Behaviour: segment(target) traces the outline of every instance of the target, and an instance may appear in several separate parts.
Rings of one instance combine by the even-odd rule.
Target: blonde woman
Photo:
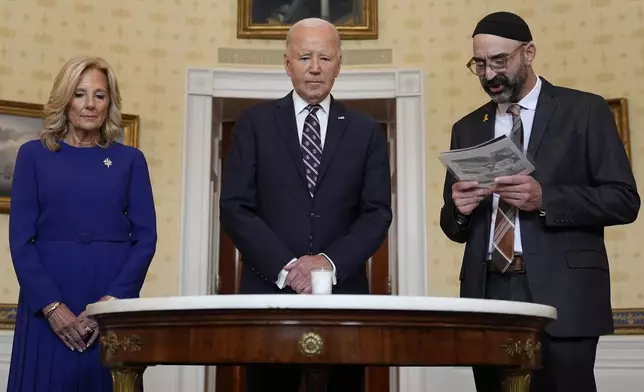
[[[97,301],[137,297],[156,249],[156,216],[147,163],[141,151],[117,142],[121,126],[121,100],[115,73],[103,59],[83,57],[67,61],[56,78],[45,111],[44,127],[40,139],[24,143],[18,151],[12,187],[9,231],[11,255],[20,286],[20,292],[8,387],[8,392],[75,391],[112,392],[112,383],[109,371],[101,365],[98,344],[94,344],[98,335],[97,324],[83,314],[86,305]]]

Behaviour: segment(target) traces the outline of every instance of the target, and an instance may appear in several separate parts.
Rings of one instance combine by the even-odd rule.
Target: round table
[[[307,391],[326,391],[324,370],[327,365],[359,364],[369,366],[465,366],[482,365],[497,366],[505,373],[503,391],[528,392],[531,372],[540,366],[540,336],[547,324],[556,318],[556,310],[548,306],[528,303],[462,298],[364,295],[215,295],[209,296],[164,297],[118,300],[90,304],[86,311],[99,322],[102,361],[112,372],[115,392],[135,392],[142,388],[142,374],[146,367],[156,365],[242,365],[262,363],[308,364]]]

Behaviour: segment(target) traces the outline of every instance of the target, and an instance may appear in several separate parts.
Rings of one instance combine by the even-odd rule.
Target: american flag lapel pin
[[[346,118],[344,116],[340,116],[339,115],[338,120],[343,120]]]

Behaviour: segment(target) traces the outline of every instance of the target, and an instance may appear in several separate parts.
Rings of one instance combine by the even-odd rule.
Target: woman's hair
[[[48,102],[44,106],[44,126],[40,134],[41,141],[49,150],[56,151],[60,148],[58,141],[63,139],[67,131],[67,123],[66,112],[73,97],[77,86],[84,72],[93,69],[100,71],[105,74],[108,82],[109,105],[108,114],[100,130],[99,146],[106,147],[120,136],[122,123],[121,108],[121,99],[120,92],[115,74],[110,65],[103,58],[80,56],[71,59],[62,67],[54,81]]]

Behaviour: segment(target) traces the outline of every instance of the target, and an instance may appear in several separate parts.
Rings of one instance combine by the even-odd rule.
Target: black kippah
[[[528,42],[532,41],[532,36],[529,28],[526,22],[518,15],[508,12],[501,11],[489,14],[479,21],[474,30],[472,37],[478,34],[489,34],[523,42]]]

